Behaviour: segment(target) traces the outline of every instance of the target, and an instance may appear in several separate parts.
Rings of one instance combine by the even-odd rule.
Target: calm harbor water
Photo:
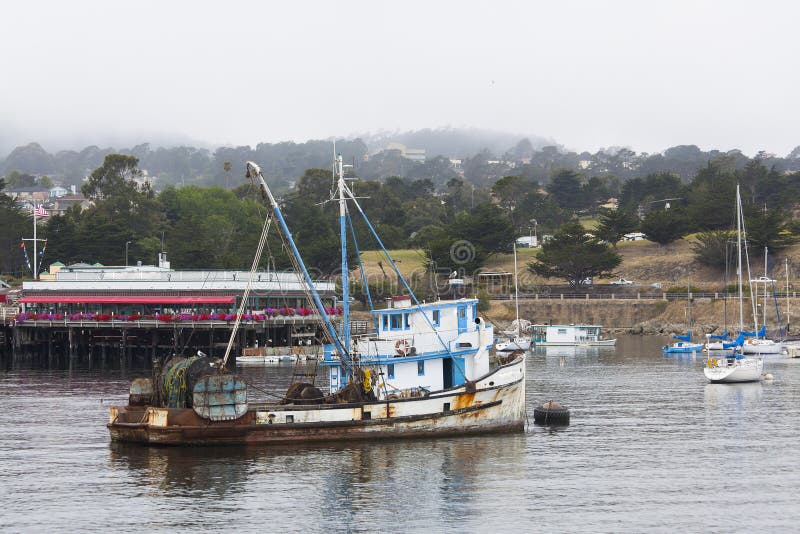
[[[41,370],[23,362],[10,362],[0,375],[0,491],[4,498],[0,527],[4,531],[155,531],[222,530],[282,532],[365,531],[638,531],[796,531],[800,518],[797,496],[800,485],[800,361],[779,357],[768,359],[764,369],[776,376],[773,384],[709,385],[702,375],[703,358],[662,356],[663,337],[622,337],[616,350],[581,348],[536,349],[528,358],[528,399],[530,422],[534,406],[551,398],[571,407],[572,425],[554,429],[530,425],[524,434],[484,437],[343,444],[310,447],[152,448],[110,443],[105,426],[109,404],[126,402],[129,381],[144,371],[94,368],[77,361],[69,370]],[[249,380],[264,388],[288,382],[292,366],[244,369]]]

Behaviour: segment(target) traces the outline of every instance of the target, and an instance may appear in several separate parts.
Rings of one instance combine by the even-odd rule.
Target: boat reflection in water
[[[763,388],[761,382],[744,382],[742,383],[710,383],[705,386],[704,394],[705,404],[707,408],[718,408],[730,410],[732,407],[736,407],[737,412],[744,411],[749,404],[760,403],[763,393]]]
[[[175,506],[176,498],[214,495],[220,498],[207,526],[222,525],[232,513],[264,517],[265,507],[275,511],[275,530],[280,525],[290,530],[289,525],[314,525],[322,530],[340,530],[342,525],[358,530],[374,527],[374,512],[390,501],[395,509],[416,511],[404,519],[403,530],[423,529],[432,516],[448,524],[463,523],[477,504],[474,499],[485,500],[484,482],[491,478],[514,479],[525,464],[526,437],[521,434],[461,438],[408,440],[401,444],[379,441],[348,444],[309,444],[301,446],[157,448],[114,442],[110,450],[110,462],[115,472],[126,466],[127,476],[141,484],[160,526],[196,526],[198,509],[190,506],[184,513]],[[501,507],[504,493],[491,491]]]

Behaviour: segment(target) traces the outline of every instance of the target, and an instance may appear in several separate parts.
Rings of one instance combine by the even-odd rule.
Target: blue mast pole
[[[338,180],[339,198],[340,224],[341,256],[341,270],[343,309],[342,322],[342,337],[344,341],[346,351],[349,355],[350,348],[349,291],[349,271],[347,257],[346,224],[347,211],[344,187],[343,160],[341,154],[337,154],[337,161]]]
[[[254,179],[258,178],[260,182],[260,186],[264,195],[268,197],[274,213],[289,244],[301,270],[305,281],[315,303],[322,317],[327,330],[341,356],[342,359],[349,367],[350,363],[349,352],[346,351],[339,338],[335,328],[330,318],[326,312],[320,297],[301,257],[291,234],[287,226],[277,203],[265,181],[258,165],[248,161],[247,164],[247,176]]]

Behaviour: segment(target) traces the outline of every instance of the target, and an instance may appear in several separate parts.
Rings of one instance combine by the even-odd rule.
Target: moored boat
[[[495,349],[499,352],[511,352],[519,350],[526,351],[530,349],[532,340],[531,335],[523,335],[521,325],[519,314],[518,276],[517,269],[517,261],[516,240],[513,247],[514,259],[514,272],[515,294],[515,320],[516,330],[513,337],[501,342],[495,343]]]
[[[616,342],[616,338],[608,339],[604,338],[601,332],[603,326],[599,325],[553,325],[541,324],[532,326],[532,343],[536,346],[615,346]]]
[[[740,351],[725,357],[716,357],[710,351],[703,370],[706,378],[713,383],[731,383],[760,381],[763,369],[763,359],[752,356],[745,356],[743,347],[746,335],[751,334],[744,331],[743,290],[743,254],[746,255],[747,246],[746,232],[744,228],[743,213],[739,185],[737,183],[736,194],[737,250],[738,304],[739,310],[739,334],[734,343]],[[746,266],[749,273],[749,261]]]
[[[759,358],[749,358],[739,354],[732,354],[727,357],[717,357],[709,356],[704,373],[707,379],[713,383],[726,383],[749,382],[760,381],[763,370],[763,360]]]
[[[673,338],[678,340],[680,340],[670,345],[665,345],[662,349],[665,354],[675,353],[692,353],[701,352],[703,349],[703,344],[692,342],[691,340],[690,333],[683,336],[674,335]]]
[[[353,337],[349,330],[349,300],[347,276],[342,279],[343,304],[341,328],[337,327],[328,316],[275,200],[257,165],[248,162],[248,176],[256,180],[272,208],[272,216],[278,222],[292,259],[322,320],[327,341],[322,364],[329,368],[329,386],[327,394],[311,382],[294,382],[277,403],[251,403],[246,384],[226,368],[231,342],[223,360],[216,362],[202,356],[174,359],[154,368],[152,378],[134,381],[128,406],[111,406],[108,427],[113,440],[154,444],[247,444],[362,439],[377,439],[516,431],[525,428],[525,358],[522,352],[510,354],[497,368],[489,369],[489,351],[494,337],[492,327],[477,316],[477,299],[442,300],[421,305],[389,256],[389,262],[408,293],[392,299],[387,308],[371,311],[378,330],[373,336]],[[345,181],[340,156],[337,161],[343,273],[348,273],[345,232],[350,204],[356,208],[385,253],[385,249]],[[262,251],[271,220],[267,218],[259,247]]]

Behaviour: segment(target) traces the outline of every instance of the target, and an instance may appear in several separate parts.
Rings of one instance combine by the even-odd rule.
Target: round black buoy
[[[548,401],[534,409],[534,423],[544,425],[568,425],[570,420],[570,414],[568,408],[562,406],[558,403],[554,401]]]

